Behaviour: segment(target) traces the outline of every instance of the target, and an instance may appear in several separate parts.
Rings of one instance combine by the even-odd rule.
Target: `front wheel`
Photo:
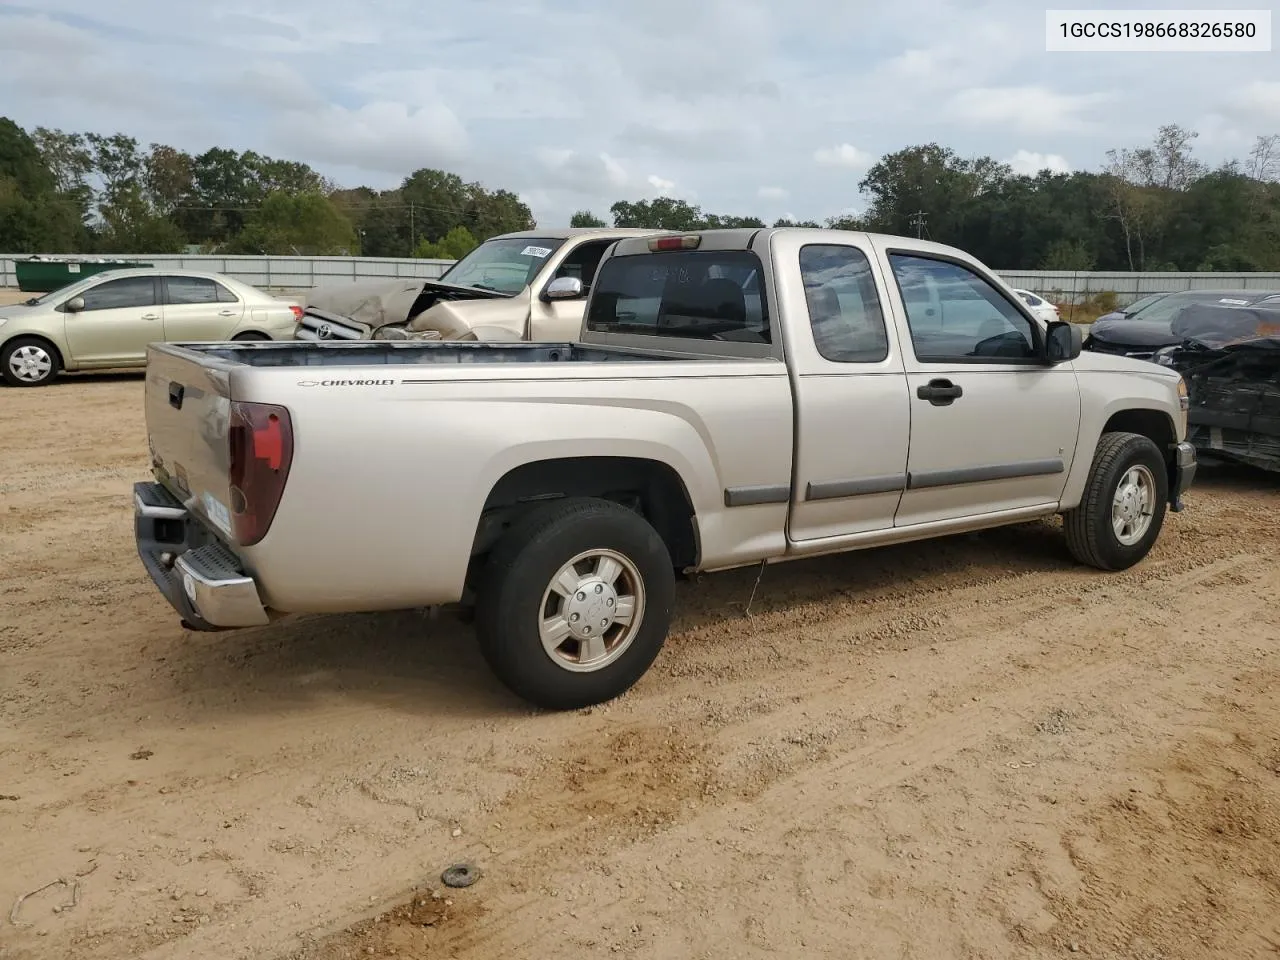
[[[641,515],[609,501],[573,497],[538,507],[514,524],[494,548],[483,573],[477,596],[476,627],[483,655],[499,679],[516,694],[543,708],[574,709],[611,700],[635,684],[659,654],[670,626],[676,578],[665,542]]]
[[[18,387],[31,387],[44,385],[52,381],[58,374],[60,365],[56,351],[46,342],[34,337],[19,337],[4,346],[0,360],[0,375],[7,384]]]
[[[1069,552],[1080,562],[1105,570],[1123,570],[1135,564],[1145,557],[1155,543],[1163,523],[1168,499],[1168,476],[1165,461],[1158,446],[1149,437],[1127,432],[1103,433],[1096,450],[1083,497],[1078,507],[1063,514]]]

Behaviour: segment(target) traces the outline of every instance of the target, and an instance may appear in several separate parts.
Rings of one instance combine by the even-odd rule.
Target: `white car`
[[[1024,289],[1012,288],[1015,293],[1027,304],[1038,318],[1045,322],[1053,322],[1061,319],[1059,308],[1055,305],[1032,292]]]
[[[223,274],[180,269],[134,268],[100,272],[19,304],[0,307],[0,377],[11,386],[28,387],[51,383],[60,371],[145,367],[147,346],[151,342],[292,340],[303,309],[296,303],[277,298]]]

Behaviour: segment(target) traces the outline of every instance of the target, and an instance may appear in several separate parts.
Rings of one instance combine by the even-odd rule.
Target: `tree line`
[[[176,253],[188,248],[223,253],[458,258],[489,236],[536,226],[530,208],[513,192],[465,180],[455,173],[429,168],[412,171],[395,189],[341,188],[304,163],[216,147],[195,155],[164,144],[143,145],[126,134],[78,133],[40,127],[28,132],[0,117],[0,252],[111,254]],[[1248,156],[1210,169],[1194,156],[1195,131],[1165,124],[1148,145],[1110,150],[1102,170],[1022,174],[989,157],[964,157],[934,142],[908,147],[880,158],[841,200],[844,207],[862,195],[867,205],[862,214],[796,223],[921,236],[961,247],[998,269],[1280,271],[1280,135],[1259,136]],[[682,199],[660,197],[613,202],[608,222],[587,209],[574,213],[570,225],[644,227],[684,230],[767,226],[759,217],[708,213]]]

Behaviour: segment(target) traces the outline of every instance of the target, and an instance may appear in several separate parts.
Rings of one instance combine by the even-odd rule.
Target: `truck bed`
[[[165,346],[219,359],[227,363],[257,367],[405,366],[436,364],[513,363],[617,363],[709,358],[705,354],[693,355],[670,351],[648,351],[619,347],[605,348],[574,343],[522,342],[503,343],[410,341],[368,341],[317,345],[300,340],[296,342],[199,343],[170,344]]]

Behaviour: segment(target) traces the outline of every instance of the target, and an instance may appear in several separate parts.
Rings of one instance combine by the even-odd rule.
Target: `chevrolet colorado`
[[[564,710],[609,700],[633,686],[659,654],[671,624],[676,576],[917,540],[1063,514],[1067,549],[1076,560],[1103,570],[1127,569],[1146,555],[1195,474],[1195,451],[1186,441],[1186,390],[1178,373],[1147,361],[1082,352],[1078,326],[1040,321],[986,266],[954,247],[899,236],[777,227],[620,239],[602,259],[577,339],[559,343],[374,342],[151,345],[145,401],[154,480],[134,485],[137,550],[149,575],[189,628],[212,630],[262,625],[285,613],[355,612],[461,603],[474,609],[481,651],[502,682],[535,704]]]

